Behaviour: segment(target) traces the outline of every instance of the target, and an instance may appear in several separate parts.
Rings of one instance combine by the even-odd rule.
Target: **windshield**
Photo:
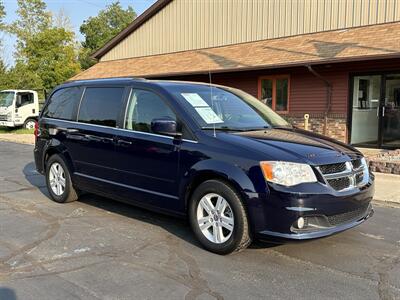
[[[8,107],[12,105],[13,103],[15,93],[13,92],[0,92],[0,107]]]
[[[285,120],[260,101],[252,96],[242,91],[231,88],[214,86],[178,84],[180,85],[170,85],[165,88],[174,95],[203,129],[211,129],[224,130],[236,130],[241,131],[277,127],[291,127]]]

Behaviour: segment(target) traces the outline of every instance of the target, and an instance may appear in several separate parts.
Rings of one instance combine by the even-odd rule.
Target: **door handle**
[[[66,131],[68,133],[76,133],[80,130],[77,129],[67,128]]]
[[[384,118],[385,114],[385,106],[383,106],[382,109],[382,115]]]
[[[117,144],[120,146],[128,146],[134,144],[130,141],[122,140],[117,140]]]
[[[111,138],[101,138],[101,141],[104,143],[113,143],[114,140]]]

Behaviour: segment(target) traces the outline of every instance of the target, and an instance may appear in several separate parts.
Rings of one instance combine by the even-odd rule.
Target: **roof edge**
[[[315,66],[319,65],[334,64],[354,62],[359,62],[375,60],[394,59],[400,59],[400,52],[393,54],[380,54],[361,56],[355,56],[343,58],[326,59],[322,60],[314,61],[299,61],[291,63],[287,63],[270,65],[261,65],[257,66],[236,68],[222,69],[215,69],[194,71],[180,72],[176,72],[153,74],[142,74],[123,76],[121,77],[132,77],[144,79],[154,79],[174,77],[197,75],[208,75],[209,73],[216,74],[236,72],[240,72],[264,70],[280,69],[289,68],[304,67],[310,65]],[[83,80],[104,79],[98,77],[79,79],[83,72],[77,74],[69,80]],[[105,62],[101,62],[98,64],[108,64],[116,61],[107,61]],[[122,76],[117,76],[115,77],[107,77],[110,78],[117,78]],[[90,68],[96,67],[95,65]]]
[[[95,59],[99,59],[103,56],[119,43],[147,21],[161,10],[173,0],[158,0],[151,6],[140,15],[130,24],[123,30],[118,34],[110,40],[102,47],[94,52],[91,57]]]
[[[400,52],[395,54],[381,54],[361,56],[354,56],[343,58],[326,59],[315,61],[299,61],[291,63],[278,64],[272,65],[262,65],[249,67],[245,67],[221,69],[215,69],[187,72],[182,72],[162,73],[158,74],[138,75],[138,77],[147,79],[158,78],[164,78],[180,76],[201,75],[216,74],[238,72],[242,72],[264,70],[291,68],[310,66],[314,66],[330,64],[348,63],[355,62],[361,62],[375,60],[392,59],[396,59],[400,58]]]

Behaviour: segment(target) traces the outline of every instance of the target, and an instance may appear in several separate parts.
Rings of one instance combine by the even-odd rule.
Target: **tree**
[[[9,88],[7,87],[8,79],[8,73],[5,65],[2,59],[0,59],[0,91]]]
[[[94,61],[90,58],[90,54],[103,46],[111,39],[130,24],[135,19],[136,15],[134,10],[130,5],[125,11],[118,0],[99,12],[99,14],[84,21],[80,28],[80,31],[85,38],[82,44],[83,49],[81,49],[80,56],[80,60],[83,70],[94,64]]]
[[[5,89],[7,85],[6,80],[7,82],[7,69],[2,56],[0,56],[0,90],[1,90]],[[6,15],[4,6],[2,0],[0,0],[0,35],[1,35],[5,34],[3,32],[5,27],[4,18]],[[2,37],[0,40],[0,50],[3,50]],[[3,53],[3,51],[0,52]]]
[[[29,71],[39,76],[42,84],[42,88],[49,90],[73,76],[80,70],[80,66],[77,57],[75,45],[74,33],[63,28],[52,27],[44,30],[31,37],[27,42],[22,52],[23,56],[27,58],[27,67]]]
[[[5,27],[4,20],[5,15],[6,17],[5,8],[3,3],[4,2],[0,0],[0,31],[3,31]]]
[[[15,64],[7,73],[8,85],[13,88],[20,89],[33,89],[41,93],[44,89],[49,90],[73,76],[81,69],[78,61],[77,44],[73,31],[71,29],[59,27],[70,23],[68,17],[62,12],[57,17],[52,17],[51,13],[47,10],[46,5],[42,0],[18,0],[18,19],[7,27],[8,32],[15,35],[17,39],[17,50],[15,54]]]
[[[52,21],[50,12],[46,11],[46,4],[41,0],[17,0],[18,6],[17,15],[18,13],[18,18],[12,24],[8,26],[8,32],[15,35],[17,38],[17,51],[21,50],[29,39],[36,34],[44,30],[50,26]],[[18,51],[17,54],[18,57]]]

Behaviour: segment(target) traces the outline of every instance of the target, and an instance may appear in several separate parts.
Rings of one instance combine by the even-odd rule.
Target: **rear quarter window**
[[[124,87],[97,87],[95,88],[86,88],[80,107],[79,112],[78,121],[80,122],[112,127],[116,127],[117,121],[121,110],[124,92]]]
[[[58,90],[54,92],[50,99],[48,104],[45,108],[43,114],[44,117],[60,119],[65,120],[71,120],[75,121],[77,108],[78,107],[82,92],[82,87],[72,87],[70,88],[65,88]]]

